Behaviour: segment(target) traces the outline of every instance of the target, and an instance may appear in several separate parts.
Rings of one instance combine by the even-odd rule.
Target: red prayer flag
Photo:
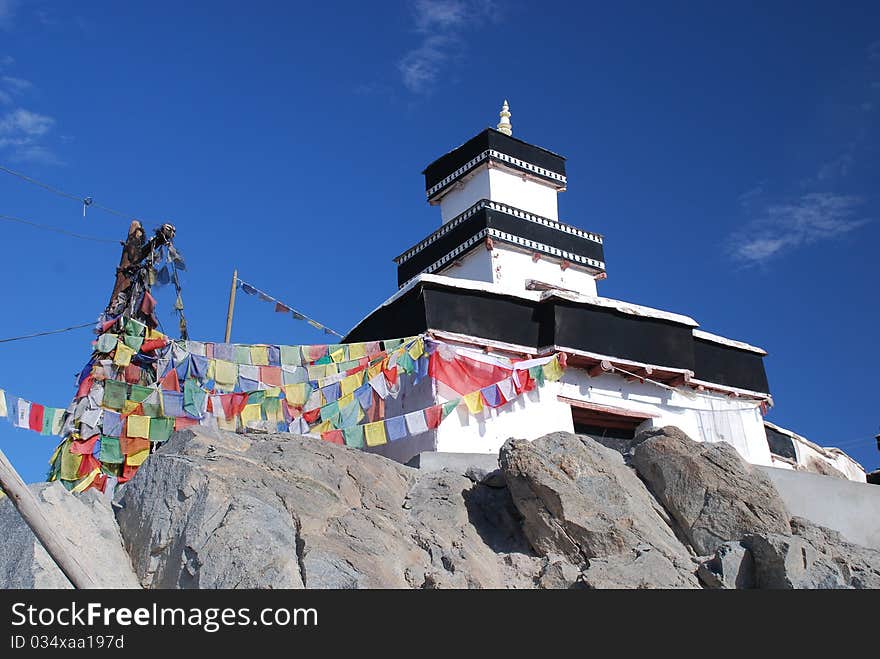
[[[179,392],[180,388],[178,376],[176,370],[172,368],[161,380],[161,386],[162,390]]]
[[[167,340],[160,338],[145,340],[141,346],[140,351],[143,353],[147,353],[163,347],[167,344]]]
[[[138,384],[140,381],[142,371],[141,367],[135,364],[129,364],[125,369],[124,373],[125,381],[129,384]]]
[[[72,454],[89,455],[93,453],[95,445],[99,438],[97,434],[86,440],[77,440],[72,442],[70,446],[70,451]]]
[[[291,311],[291,309],[285,305],[280,302],[276,302],[275,309],[276,312],[285,313],[287,313]]]
[[[504,380],[511,375],[512,370],[496,365],[456,355],[452,360],[446,360],[442,358],[439,350],[431,354],[429,360],[429,376],[445,384],[461,395],[480,389]]]
[[[125,455],[130,455],[150,448],[150,443],[148,439],[140,438],[134,438],[123,436],[119,438],[121,452]]]
[[[318,418],[320,413],[320,407],[307,411],[303,412],[302,416],[307,423],[311,424],[315,422]]]
[[[196,419],[192,419],[185,417],[176,417],[175,420],[174,429],[175,431],[184,429],[191,426],[198,425],[199,421]]]
[[[127,482],[129,480],[134,476],[139,466],[135,466],[126,464],[123,467],[123,471],[121,476],[119,477],[118,482],[121,483]]]
[[[383,369],[383,373],[388,383],[389,387],[392,387],[396,384],[398,376],[398,370],[396,366],[391,369]]]
[[[80,384],[76,396],[78,399],[87,396],[91,389],[94,382],[94,378],[90,373]]]
[[[437,428],[440,424],[443,418],[443,405],[435,405],[424,410],[426,424],[429,429]]]
[[[156,301],[150,293],[151,292],[145,291],[143,299],[141,305],[141,311],[143,314],[148,316],[153,314],[155,310],[156,306]]]
[[[101,468],[101,463],[91,454],[87,454],[83,456],[77,475],[80,478],[85,477],[97,468]]]
[[[30,406],[29,415],[29,428],[34,431],[41,432],[43,428],[44,409],[43,405],[31,402]]]
[[[280,367],[262,366],[259,369],[259,373],[260,381],[271,386],[282,387],[282,370]]]
[[[344,441],[343,432],[341,429],[334,429],[336,430],[326,431],[321,434],[322,439],[329,442],[340,445],[344,445]]]

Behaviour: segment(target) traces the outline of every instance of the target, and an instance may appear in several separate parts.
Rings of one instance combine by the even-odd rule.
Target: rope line
[[[90,321],[90,322],[77,325],[70,327],[59,329],[46,331],[15,337],[0,339],[0,343],[6,343],[26,339],[61,333],[87,327],[95,327],[95,321]]]
[[[82,197],[68,193],[10,168],[0,165],[0,171],[4,172],[43,189],[58,196],[75,201],[83,206],[84,215],[86,207],[93,207],[126,219],[130,219],[136,216],[134,216],[97,203],[90,197]]]
[[[79,239],[102,243],[117,244],[121,241],[102,238],[80,234],[66,230],[61,228],[43,224],[17,217],[0,214],[0,220],[9,221],[31,226],[37,228],[58,233]]]

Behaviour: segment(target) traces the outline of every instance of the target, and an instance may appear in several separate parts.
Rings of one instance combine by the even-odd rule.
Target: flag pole
[[[229,343],[231,338],[231,333],[234,310],[235,300],[237,285],[237,269],[235,269],[233,273],[232,283],[230,293],[226,324],[225,339],[225,343]]]
[[[77,589],[89,589],[98,587],[94,579],[71,551],[69,544],[57,530],[57,526],[48,520],[34,494],[30,491],[3,452],[0,449],[0,485],[25,522],[62,572]]]

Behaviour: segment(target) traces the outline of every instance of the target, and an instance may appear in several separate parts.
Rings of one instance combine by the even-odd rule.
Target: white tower
[[[513,137],[509,103],[504,100],[497,129],[488,128],[464,144],[436,160],[424,170],[428,203],[441,206],[441,228],[397,258],[399,285],[424,272],[491,283],[512,292],[538,288],[559,288],[589,295],[596,295],[596,280],[603,278],[605,269],[602,236],[559,222],[557,195],[566,189],[565,157]]]

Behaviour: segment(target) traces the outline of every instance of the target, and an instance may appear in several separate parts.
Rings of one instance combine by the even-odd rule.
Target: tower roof
[[[565,158],[558,154],[503,133],[493,128],[487,128],[463,144],[437,159],[426,167],[424,171],[426,191],[430,200],[470,170],[486,161],[490,160],[550,182],[564,189],[566,181],[565,172]]]

